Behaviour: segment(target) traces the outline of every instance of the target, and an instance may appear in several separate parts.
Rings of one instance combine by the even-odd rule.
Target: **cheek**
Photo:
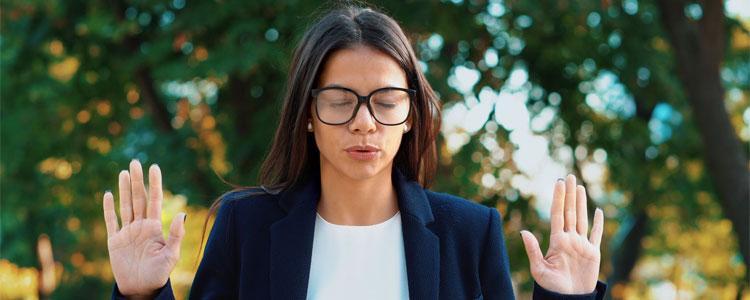
[[[326,154],[332,147],[333,149],[333,145],[331,145],[332,140],[329,133],[328,133],[323,130],[318,126],[314,132],[313,132],[315,139],[316,144],[318,148],[321,153]]]
[[[403,138],[402,131],[401,129],[394,128],[390,130],[389,130],[386,135],[387,135],[386,147],[388,147],[388,151],[393,157],[397,153],[401,145],[402,139]]]
[[[339,132],[337,129],[321,123],[317,123],[313,132],[315,138],[315,142],[317,146],[320,153],[330,159],[339,154],[340,150],[345,146],[341,142],[343,141],[342,136],[347,132]]]

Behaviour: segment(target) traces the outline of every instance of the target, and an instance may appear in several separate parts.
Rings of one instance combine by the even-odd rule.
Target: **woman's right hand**
[[[165,285],[180,256],[180,244],[185,232],[184,227],[185,213],[179,213],[172,221],[168,237],[165,241],[162,231],[161,214],[162,197],[161,172],[156,164],[149,166],[149,190],[148,197],[145,189],[141,164],[136,160],[132,160],[128,170],[120,171],[119,178],[120,213],[122,228],[119,228],[114,206],[114,200],[111,192],[105,192],[103,204],[104,214],[108,237],[108,249],[113,274],[120,292],[127,297],[138,298],[151,298],[159,288]]]

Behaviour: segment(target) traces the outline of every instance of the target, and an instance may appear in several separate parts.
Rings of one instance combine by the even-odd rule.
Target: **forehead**
[[[340,49],[332,53],[327,60],[320,74],[318,87],[332,86],[336,85],[350,88],[360,94],[366,94],[378,88],[385,87],[398,87],[407,88],[407,82],[405,73],[397,61],[388,55],[376,49],[366,46],[356,46],[351,48]]]

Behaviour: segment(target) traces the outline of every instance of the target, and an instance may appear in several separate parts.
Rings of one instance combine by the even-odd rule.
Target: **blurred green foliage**
[[[161,166],[169,199],[182,199],[174,209],[195,211],[185,248],[192,248],[179,267],[178,293],[184,295],[194,271],[192,263],[206,206],[230,186],[222,181],[252,186],[275,129],[292,50],[308,24],[329,7],[310,1],[29,1],[7,0],[2,3],[0,44],[2,119],[0,257],[13,265],[0,264],[0,273],[18,272],[17,267],[37,267],[36,240],[43,233],[51,238],[55,259],[61,263],[54,298],[71,298],[81,295],[108,296],[112,285],[100,202],[105,189],[116,190],[116,176],[132,157]],[[446,115],[460,116],[439,138],[441,164],[434,189],[452,193],[498,208],[503,215],[514,281],[525,294],[532,283],[517,230],[530,229],[541,237],[548,232],[541,195],[525,184],[535,173],[519,165],[519,139],[499,115],[503,105],[482,106],[485,98],[502,99],[502,92],[526,92],[527,137],[544,139],[542,153],[582,179],[590,190],[590,207],[604,207],[607,218],[602,279],[616,272],[634,225],[643,230],[633,245],[638,248],[637,264],[624,267],[630,276],[610,290],[616,298],[648,297],[666,284],[696,296],[734,297],[747,287],[747,275],[730,222],[724,218],[705,168],[701,142],[685,94],[675,72],[674,58],[662,28],[657,4],[652,1],[381,1],[377,5],[400,22],[410,38],[431,83],[443,101]],[[750,133],[750,74],[750,21],[726,16],[727,50],[722,69],[727,111],[746,152]],[[480,122],[472,129],[463,124],[467,114]],[[481,96],[486,86],[500,96]],[[685,13],[695,15],[695,7],[686,7]]]

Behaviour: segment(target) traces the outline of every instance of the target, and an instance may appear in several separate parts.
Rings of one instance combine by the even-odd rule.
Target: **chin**
[[[344,176],[352,179],[353,180],[366,180],[375,177],[388,169],[389,163],[387,163],[388,157],[387,155],[380,155],[377,159],[366,161],[357,160],[350,157],[342,151],[342,153],[338,153],[327,156],[321,153],[320,157],[321,169],[326,169],[329,173],[336,173],[340,176]]]
[[[344,175],[356,180],[363,180],[371,178],[375,176],[382,171],[382,167],[376,163],[368,163],[366,164],[354,161],[355,162],[342,162],[343,166],[337,169]]]
[[[327,168],[331,171],[350,178],[354,180],[365,180],[373,177],[382,172],[385,167],[378,158],[378,160],[365,162],[353,160],[345,156],[343,157],[339,157],[334,161],[323,158],[321,168]]]

